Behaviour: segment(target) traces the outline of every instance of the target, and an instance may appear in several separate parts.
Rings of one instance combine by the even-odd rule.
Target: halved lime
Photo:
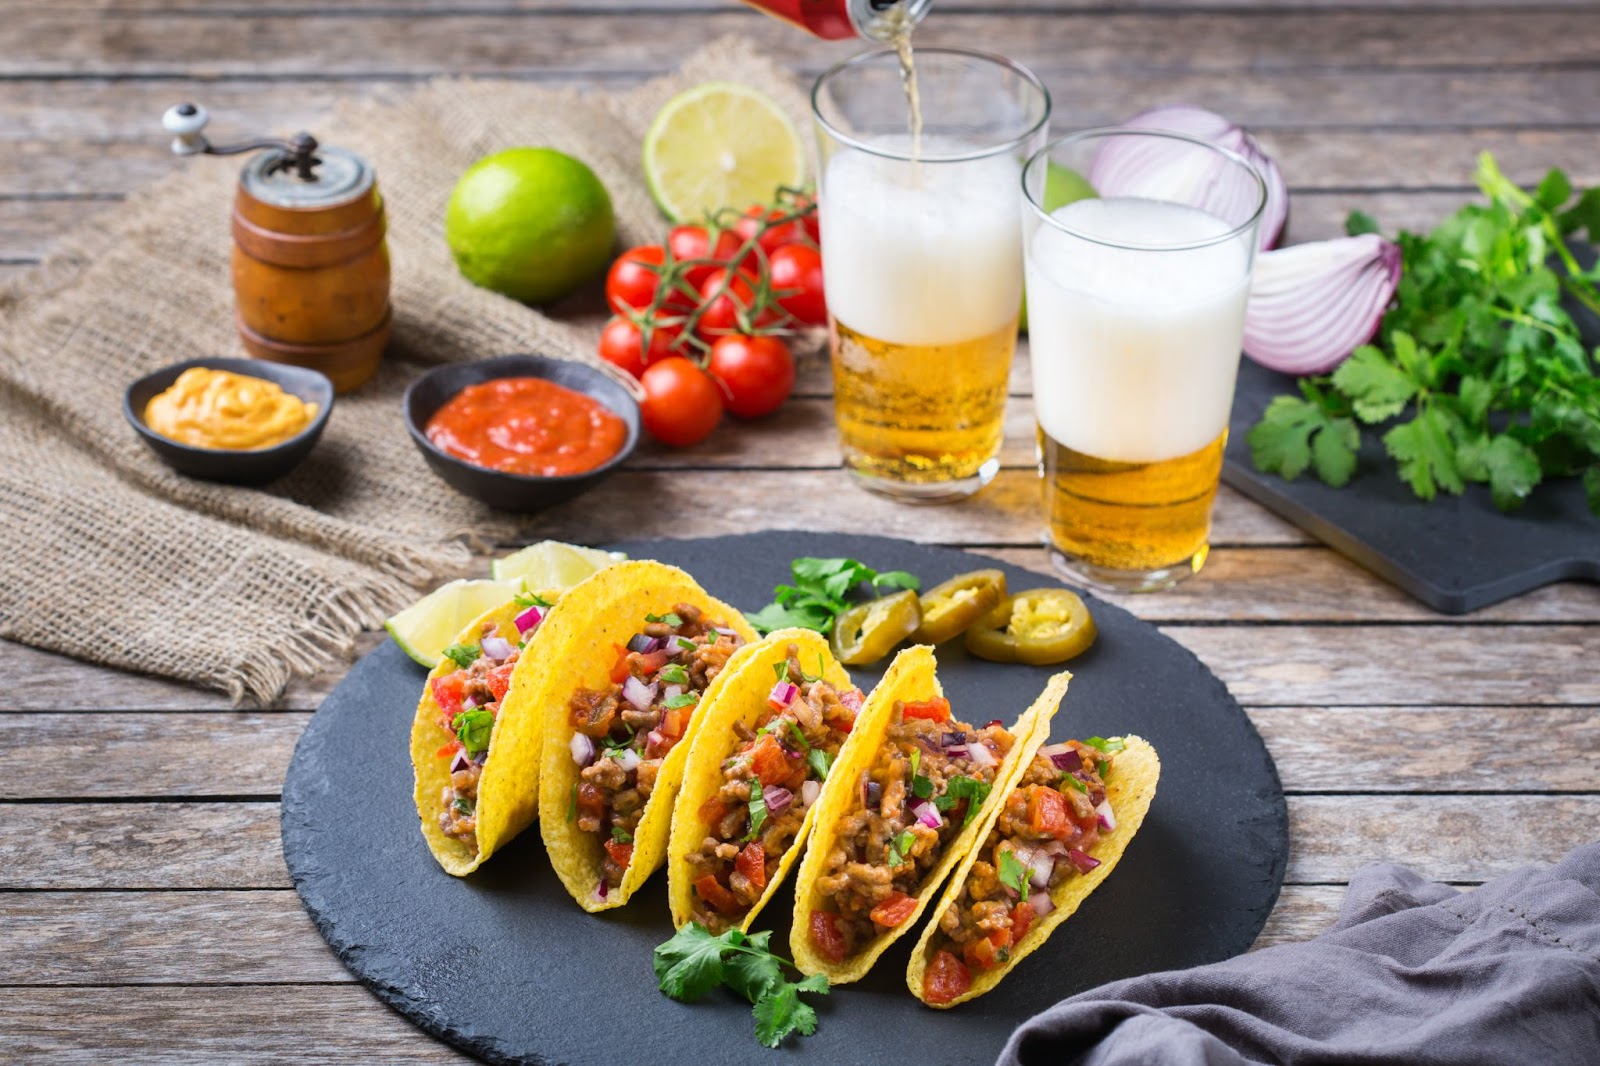
[[[805,180],[807,163],[803,142],[789,118],[775,102],[755,88],[731,82],[708,82],[676,95],[661,108],[644,139],[642,165],[652,195],[662,212],[673,221],[701,219],[706,212],[730,207],[741,210],[755,203],[771,203],[779,186],[799,187]]]
[[[421,665],[431,668],[437,664],[444,650],[454,642],[463,628],[483,613],[507,602],[522,589],[515,581],[457,579],[444,585],[384,622],[387,631],[406,654]]]
[[[555,541],[547,540],[534,543],[506,557],[495,560],[492,566],[492,574],[497,581],[513,583],[530,590],[566,588],[576,584],[604,566],[625,559],[627,555]]]

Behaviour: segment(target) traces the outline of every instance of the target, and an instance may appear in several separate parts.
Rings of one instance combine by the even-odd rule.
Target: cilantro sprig
[[[446,648],[443,653],[444,656],[456,662],[459,667],[464,669],[471,666],[481,655],[480,645],[469,643],[455,643]]]
[[[945,792],[934,799],[935,807],[942,812],[948,811],[956,806],[960,800],[965,799],[969,801],[962,827],[971,823],[992,789],[992,785],[964,775],[955,775],[948,780]]]
[[[774,587],[774,601],[756,612],[745,615],[754,628],[763,633],[791,627],[803,628],[825,633],[831,629],[835,617],[852,607],[851,595],[863,583],[878,593],[891,589],[920,589],[920,582],[914,575],[902,570],[879,572],[857,560],[846,558],[799,557],[793,560],[790,566],[794,584],[782,584]]]
[[[776,1049],[791,1032],[809,1036],[815,1032],[818,1019],[814,1008],[799,997],[801,993],[829,994],[828,978],[819,974],[788,982],[784,977],[784,968],[799,971],[791,961],[769,951],[770,931],[747,935],[733,927],[714,937],[702,924],[692,921],[654,950],[653,965],[660,991],[676,1001],[688,1003],[698,1001],[722,984],[752,1002],[756,1036],[763,1046]]]
[[[1399,477],[1421,499],[1461,494],[1469,483],[1486,484],[1497,509],[1512,511],[1545,479],[1581,475],[1590,510],[1600,516],[1600,350],[1588,349],[1562,299],[1600,315],[1600,264],[1584,270],[1566,244],[1580,233],[1600,242],[1600,186],[1576,195],[1565,173],[1552,169],[1531,193],[1508,179],[1488,152],[1481,154],[1475,180],[1490,202],[1465,206],[1427,235],[1403,232],[1397,236],[1404,264],[1394,307],[1386,314],[1375,342],[1359,348],[1330,375],[1301,379],[1299,396],[1277,396],[1247,436],[1256,468],[1292,479],[1309,469],[1330,486],[1344,486],[1355,476],[1363,433],[1376,432]],[[1376,220],[1356,212],[1346,223],[1350,233],[1377,231]]]

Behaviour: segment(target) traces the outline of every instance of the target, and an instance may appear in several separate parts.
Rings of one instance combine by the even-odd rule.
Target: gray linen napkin
[[[1600,842],[1576,849],[1552,867],[1525,866],[1467,893],[1428,881],[1393,864],[1368,867],[1353,879],[1337,923],[1312,941],[1275,947],[1208,966],[1124,980],[1072,997],[1029,1020],[1015,1032],[1000,1058],[1001,1066],[1143,1066],[1241,1066],[1252,1063],[1394,1066],[1530,1063],[1545,1066],[1600,1065]]]

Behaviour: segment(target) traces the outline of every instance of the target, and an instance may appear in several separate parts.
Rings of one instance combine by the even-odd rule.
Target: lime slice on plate
[[[431,668],[437,664],[445,649],[451,645],[465,626],[487,611],[505,603],[522,589],[513,581],[458,579],[445,584],[386,621],[385,626],[391,636],[406,654],[421,665]]]
[[[662,212],[674,221],[702,219],[705,212],[771,202],[779,186],[800,187],[806,176],[806,155],[803,143],[791,120],[773,100],[750,86],[726,82],[708,82],[676,95],[661,108],[644,139],[642,164],[651,193]]]
[[[534,590],[571,587],[603,567],[626,558],[625,554],[611,552],[555,541],[546,540],[531,544],[511,555],[494,561],[491,572],[496,580]]]

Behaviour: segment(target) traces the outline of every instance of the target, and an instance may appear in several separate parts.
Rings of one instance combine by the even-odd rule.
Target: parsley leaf
[[[690,692],[684,692],[666,699],[662,705],[667,709],[677,709],[686,706],[696,704],[700,698],[698,693]]]
[[[792,584],[778,584],[773,591],[773,602],[746,616],[751,625],[763,634],[791,626],[828,634],[837,615],[850,608],[852,595],[863,583],[878,591],[887,588],[919,588],[918,578],[904,571],[889,571],[881,574],[857,560],[846,558],[798,557],[791,562]]]
[[[896,570],[879,573],[870,580],[872,587],[879,592],[886,588],[920,590],[920,582],[918,578],[907,571]]]
[[[799,998],[799,991],[818,991],[826,993],[828,989],[824,983],[820,988],[815,985],[816,978],[821,974],[797,983],[784,982],[756,1002],[753,1008],[757,1039],[764,1047],[777,1048],[786,1036],[795,1032],[808,1036],[816,1032],[817,1016],[814,1009]]]
[[[493,729],[495,717],[492,712],[477,708],[464,711],[453,720],[457,736],[469,754],[474,756],[485,750],[488,746]]]
[[[768,813],[764,798],[763,786],[758,778],[751,778],[750,783],[750,795],[748,803],[750,822],[750,829],[744,840],[749,841],[754,840],[767,819]]]
[[[462,668],[470,667],[480,656],[481,652],[479,645],[467,643],[456,643],[446,648],[443,653],[444,656],[453,660]]]
[[[768,945],[771,935],[769,930],[743,938],[750,950],[735,952],[725,960],[723,982],[752,1003],[756,1003],[765,995],[784,982],[779,959],[770,953]]]
[[[1276,396],[1268,406],[1261,421],[1248,431],[1246,440],[1251,449],[1253,462],[1257,469],[1276,473],[1291,481],[1314,464],[1318,477],[1336,487],[1344,485],[1355,471],[1360,432],[1353,418],[1331,413],[1326,405],[1318,403],[1317,399]]]
[[[1370,424],[1383,422],[1401,413],[1409,401],[1416,396],[1422,385],[1401,367],[1387,360],[1381,350],[1370,344],[1356,349],[1348,359],[1337,368],[1332,376],[1333,386],[1352,400],[1354,412],[1361,421]]]
[[[669,941],[656,947],[653,953],[653,966],[660,991],[679,1002],[692,1002],[701,998],[723,981],[722,955],[727,946],[723,939],[712,936],[706,928],[697,922],[691,922],[678,931]]]
[[[806,605],[793,607],[772,603],[756,612],[746,612],[746,619],[752,627],[763,634],[786,628],[801,628],[826,633],[831,625],[834,613],[823,605]]]
[[[792,982],[783,979],[783,967],[795,968],[792,962],[769,951],[770,931],[747,936],[734,927],[715,937],[697,922],[691,922],[653,952],[653,967],[660,991],[681,1003],[698,1001],[721,983],[752,1002],[757,1040],[767,1047],[777,1047],[789,1034],[813,1035],[817,1025],[816,1010],[800,999],[800,993],[829,994],[830,988],[826,976],[814,975]]]
[[[1006,848],[1000,851],[1000,860],[997,872],[998,880],[1020,896],[1024,894],[1029,881],[1030,868],[1017,859],[1012,849]]]

